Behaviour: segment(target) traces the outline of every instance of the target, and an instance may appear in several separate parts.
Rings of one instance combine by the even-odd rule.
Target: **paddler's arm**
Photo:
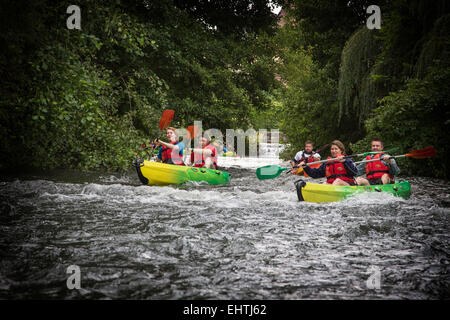
[[[357,176],[358,172],[358,168],[357,170],[356,166],[353,161],[349,158],[347,158],[343,163],[343,164],[347,171],[351,176]]]
[[[290,161],[292,167],[291,172],[292,174],[293,172],[293,174],[297,172],[299,163],[295,161],[295,159],[293,159],[292,161],[291,159],[291,163]]]
[[[310,177],[315,178],[320,178],[325,177],[325,173],[326,165],[325,163],[321,163],[323,164],[318,168],[312,168],[309,166],[303,166],[304,170]],[[299,165],[300,167],[303,163],[304,164],[303,160]]]
[[[170,143],[167,143],[158,139],[157,138],[156,142],[167,147],[168,148],[175,150],[179,150],[179,146],[178,145],[174,145]]]
[[[396,176],[400,174],[400,170],[397,164],[396,163],[395,159],[391,158],[390,160],[390,155],[385,154],[382,159],[382,161],[385,165],[389,167],[389,169],[390,173],[394,176]]]

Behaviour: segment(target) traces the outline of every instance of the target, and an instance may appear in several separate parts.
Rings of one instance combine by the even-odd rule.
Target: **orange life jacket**
[[[161,158],[162,162],[165,163],[179,165],[184,165],[183,158],[179,151],[175,151],[174,149],[171,149],[163,145],[162,147]],[[176,145],[180,142],[171,142],[171,144]]]
[[[203,154],[201,156],[192,152],[191,155],[191,163],[195,164],[194,165],[194,167],[204,167],[205,165],[205,160]],[[208,144],[202,149],[207,149],[211,150],[211,159],[215,170],[216,168],[217,170],[217,151],[215,147]],[[195,158],[195,162],[194,160]]]
[[[390,174],[389,170],[389,166],[388,168],[381,160],[379,161],[375,161],[366,163],[366,175],[369,180],[381,178],[384,174],[388,174],[391,180],[395,178]],[[375,154],[372,159],[370,155],[366,157],[366,160],[379,159],[381,159],[381,156],[385,154],[383,153],[379,153],[381,154]]]
[[[327,183],[331,184],[332,183],[338,178],[346,182],[353,182],[355,181],[353,176],[349,175],[343,163],[342,163],[338,161],[329,161],[327,162],[326,163],[326,169],[325,174],[327,179]],[[327,159],[332,159],[332,157],[328,157]]]

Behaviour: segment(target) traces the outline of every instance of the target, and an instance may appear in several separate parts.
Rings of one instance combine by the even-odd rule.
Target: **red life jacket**
[[[355,182],[354,177],[348,174],[348,173],[343,163],[336,161],[329,161],[327,162],[326,163],[326,170],[325,174],[327,179],[327,183],[331,184],[332,183],[338,178],[348,183],[353,182]],[[332,159],[332,157],[328,157],[327,159]]]
[[[304,150],[303,152],[302,159],[301,158],[300,162],[302,161],[306,161],[304,162],[308,163],[316,161],[314,159],[314,155],[317,153],[313,151],[312,150],[311,154],[307,154]],[[305,155],[309,155],[309,157],[305,157]]]
[[[161,158],[163,163],[179,165],[184,165],[183,158],[178,149],[178,151],[171,149],[163,145],[162,148]],[[180,142],[171,142],[171,144],[176,145]]]
[[[389,169],[381,160],[379,161],[375,161],[366,163],[366,175],[369,180],[381,178],[384,174],[388,174],[391,180],[394,180],[394,177],[390,174]],[[376,154],[375,154],[372,159],[370,155],[366,157],[366,160],[376,159],[380,159],[383,154],[384,156],[384,153]]]
[[[203,154],[201,156],[192,152],[191,155],[191,163],[194,163],[194,167],[204,167],[205,165],[205,160]],[[217,152],[215,147],[208,144],[202,149],[207,149],[211,150],[211,159],[215,170],[216,168],[217,170]],[[195,156],[195,160],[194,162],[194,158]]]

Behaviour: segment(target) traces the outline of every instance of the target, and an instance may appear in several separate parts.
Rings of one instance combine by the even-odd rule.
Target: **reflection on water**
[[[284,173],[275,179],[258,181],[254,169],[277,160],[221,158],[218,164],[231,173],[231,184],[226,186],[213,186],[198,184],[164,187],[141,186],[135,172],[115,175],[63,171],[4,179],[0,184],[0,253],[0,298],[54,298],[239,299],[405,299],[424,299],[449,298],[449,183],[438,180],[418,178],[410,179],[413,187],[411,199],[405,200],[378,193],[362,194],[338,203],[318,204],[298,202],[293,183],[297,178]],[[66,268],[74,264],[81,268],[81,290],[68,290]],[[378,267],[381,275],[379,290],[367,288],[366,281],[371,275],[370,267]]]

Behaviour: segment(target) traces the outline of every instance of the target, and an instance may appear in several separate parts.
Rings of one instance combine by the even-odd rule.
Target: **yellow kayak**
[[[166,164],[158,162],[143,160],[141,160],[133,164],[136,168],[138,176],[141,182],[146,185],[158,185],[160,186],[184,183],[188,181],[203,181],[213,185],[229,184],[229,178],[230,180],[228,172],[210,169]]]
[[[342,200],[355,194],[369,192],[382,192],[389,193],[395,196],[407,199],[409,198],[411,191],[411,187],[409,181],[404,181],[393,184],[387,185],[356,186],[338,186],[327,184],[310,183],[300,180],[295,183],[297,194],[299,201],[313,202],[317,203],[326,202],[333,202]]]

